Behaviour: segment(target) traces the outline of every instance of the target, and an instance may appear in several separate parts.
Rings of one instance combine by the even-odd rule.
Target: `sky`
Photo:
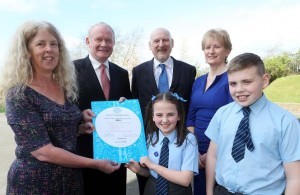
[[[297,52],[300,48],[300,0],[253,0],[249,1],[233,0],[225,0],[227,1],[216,0],[105,0],[0,0],[0,67],[7,54],[9,44],[13,35],[19,26],[24,22],[28,20],[45,20],[50,22],[55,25],[62,35],[67,44],[68,49],[71,51],[82,41],[90,26],[101,21],[110,24],[114,29],[118,29],[122,33],[132,32],[136,29],[143,29],[141,62],[152,59],[152,54],[148,47],[149,36],[152,30],[158,27],[163,27],[168,29],[171,33],[174,40],[174,47],[171,55],[179,59],[182,55],[182,47],[185,50],[187,59],[181,59],[193,64],[205,64],[203,53],[201,49],[201,42],[203,34],[208,30],[212,28],[222,28],[228,31],[233,47],[229,60],[239,54],[246,52],[252,52],[264,57],[268,56],[271,52]]]

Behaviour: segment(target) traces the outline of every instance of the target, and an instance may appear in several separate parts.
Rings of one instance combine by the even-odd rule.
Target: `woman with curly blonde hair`
[[[52,79],[62,88],[65,93],[68,100],[76,101],[77,97],[77,93],[78,87],[77,88],[75,69],[71,61],[63,39],[57,30],[53,25],[49,23],[44,21],[40,22],[29,21],[19,28],[12,41],[10,49],[8,53],[9,55],[5,63],[4,72],[1,83],[0,92],[1,97],[4,98],[8,90],[12,87],[16,87],[20,93],[23,98],[23,93],[26,87],[34,82],[34,69],[31,62],[30,53],[28,46],[28,42],[36,35],[39,29],[47,29],[57,40],[57,46],[59,51],[58,62],[59,65],[53,69]]]
[[[9,170],[7,180],[7,194],[83,194],[82,177],[80,170],[75,168],[91,168],[98,169],[106,173],[110,173],[118,169],[121,166],[108,160],[96,160],[76,155],[75,153],[77,132],[86,133],[90,133],[93,129],[90,122],[79,125],[82,115],[76,103],[77,97],[77,90],[76,75],[74,67],[70,59],[64,42],[58,31],[51,23],[43,21],[39,22],[34,21],[30,21],[25,23],[19,28],[14,37],[9,52],[10,55],[4,65],[2,80],[0,87],[0,95],[5,100],[7,121],[11,128],[15,132],[16,150],[16,157]]]

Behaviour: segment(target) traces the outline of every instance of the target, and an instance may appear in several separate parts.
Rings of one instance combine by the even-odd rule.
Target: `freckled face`
[[[267,74],[262,75],[264,76],[259,75],[256,67],[251,67],[243,70],[238,71],[228,74],[229,87],[230,93],[233,99],[242,106],[245,107],[245,106],[249,106],[262,96],[263,89],[264,89],[268,86],[269,82],[269,75]]]
[[[157,101],[153,106],[153,120],[158,128],[161,130],[164,135],[165,135],[169,134],[175,130],[177,123],[180,119],[178,112],[176,108],[176,105],[171,103],[168,101]]]
[[[31,63],[35,72],[51,72],[57,67],[59,60],[59,51],[58,42],[56,38],[46,29],[41,28],[43,29],[39,29],[37,33],[32,39],[29,43],[29,51]]]

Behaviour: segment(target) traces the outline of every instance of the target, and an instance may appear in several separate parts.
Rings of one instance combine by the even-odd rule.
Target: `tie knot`
[[[165,145],[169,143],[169,140],[166,136],[163,140],[163,145]]]
[[[100,67],[101,70],[105,70],[106,66],[103,64],[101,64]]]
[[[163,72],[165,69],[165,64],[159,64],[159,65]]]
[[[249,116],[251,109],[248,107],[243,107],[242,109],[244,117],[245,116]]]

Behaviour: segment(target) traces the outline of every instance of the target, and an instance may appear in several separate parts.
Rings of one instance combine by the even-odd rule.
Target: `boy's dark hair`
[[[185,124],[185,116],[184,103],[182,100],[178,100],[176,96],[169,92],[165,92],[167,93],[161,93],[156,96],[155,95],[152,99],[148,104],[146,108],[146,114],[145,118],[146,126],[146,135],[148,139],[148,144],[150,144],[155,145],[158,141],[159,130],[156,126],[154,121],[153,120],[153,106],[156,102],[163,101],[167,101],[175,105],[180,119],[177,123],[176,127],[177,131],[177,139],[176,143],[178,146],[182,145],[186,137],[186,135],[190,132],[186,129]],[[157,139],[153,141],[153,137],[154,133],[156,133]]]
[[[251,53],[245,53],[237,56],[231,60],[228,66],[227,72],[230,74],[234,72],[238,71],[251,67],[256,67],[257,69],[258,74],[261,75],[261,76],[265,74],[265,69],[264,64],[260,57],[258,55]]]

